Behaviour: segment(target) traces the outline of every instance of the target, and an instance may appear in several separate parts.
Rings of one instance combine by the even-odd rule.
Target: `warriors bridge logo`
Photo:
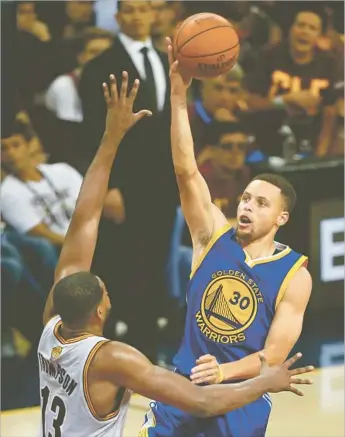
[[[245,340],[245,331],[253,322],[257,313],[258,307],[258,302],[263,302],[262,296],[256,284],[244,274],[240,272],[231,271],[225,272],[221,271],[212,275],[213,279],[208,285],[203,295],[200,310],[196,315],[197,324],[202,333],[211,340],[225,344],[230,343],[237,343]]]

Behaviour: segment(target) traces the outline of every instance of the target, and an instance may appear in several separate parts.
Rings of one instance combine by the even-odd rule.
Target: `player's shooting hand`
[[[139,87],[139,79],[135,80],[131,90],[128,95],[128,74],[125,70],[122,74],[122,82],[120,92],[118,92],[115,75],[110,75],[109,79],[110,81],[110,87],[105,83],[103,83],[103,92],[107,108],[106,125],[106,133],[112,136],[122,138],[131,127],[144,117],[152,115],[152,112],[148,110],[142,110],[136,113],[133,113],[133,106]]]
[[[304,384],[309,385],[313,383],[310,379],[300,378],[295,376],[310,372],[314,370],[314,366],[301,367],[303,368],[289,369],[297,360],[301,358],[302,354],[298,353],[281,365],[269,366],[263,353],[259,354],[261,362],[261,370],[260,375],[266,377],[268,380],[268,391],[274,393],[285,391],[289,391],[299,396],[303,396],[302,392],[293,386],[293,384]]]
[[[197,366],[192,369],[190,378],[192,383],[197,384],[205,383],[210,384],[216,384],[222,382],[223,378],[220,366],[217,360],[214,356],[208,354],[200,357],[196,362]]]
[[[172,44],[171,38],[167,37],[166,40],[170,70],[169,77],[170,75],[171,89],[171,95],[185,95],[186,92],[192,81],[192,76],[180,66],[177,60],[175,60]]]

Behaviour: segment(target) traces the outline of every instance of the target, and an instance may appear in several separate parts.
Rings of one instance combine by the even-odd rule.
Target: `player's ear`
[[[97,315],[98,318],[103,320],[105,317],[105,312],[103,307],[102,309],[102,305],[100,305],[98,306],[96,311]]]
[[[282,211],[280,215],[278,216],[277,221],[277,225],[279,226],[283,226],[287,223],[289,219],[289,215],[288,211]]]

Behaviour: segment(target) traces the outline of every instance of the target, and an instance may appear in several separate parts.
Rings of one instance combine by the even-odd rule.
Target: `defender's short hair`
[[[271,173],[267,173],[263,174],[260,174],[253,178],[252,181],[259,180],[267,182],[275,186],[281,190],[281,194],[284,200],[285,205],[287,212],[291,213],[295,205],[297,197],[295,190],[291,184],[287,179],[282,176]]]
[[[103,295],[103,291],[99,280],[96,275],[89,272],[77,272],[62,279],[54,286],[53,297],[54,309],[60,316],[63,322],[75,326],[83,326],[87,321],[90,316],[100,303]]]

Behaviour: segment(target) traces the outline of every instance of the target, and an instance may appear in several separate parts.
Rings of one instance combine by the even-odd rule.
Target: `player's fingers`
[[[140,81],[137,79],[135,80],[129,95],[128,102],[129,104],[133,105],[135,99],[137,95],[140,84]]]
[[[290,378],[291,384],[301,384],[312,385],[313,383],[314,382],[310,379],[306,378]]]
[[[173,53],[172,42],[170,38],[168,36],[166,39],[168,51],[168,58],[170,67],[171,67],[174,61],[174,57]]]
[[[110,83],[110,92],[112,101],[115,103],[118,101],[118,93],[116,79],[115,75],[111,74],[109,77]]]
[[[258,355],[262,365],[267,365],[267,362],[264,352],[259,352],[259,354]]]
[[[288,369],[298,360],[302,357],[302,353],[299,352],[294,355],[294,356],[289,359],[284,363],[286,368]]]
[[[209,354],[205,355],[204,355],[198,358],[196,361],[197,364],[201,364],[206,362],[215,361],[216,361],[216,358],[213,356]]]
[[[304,396],[303,392],[302,392],[296,388],[291,385],[290,386],[288,390],[289,391],[299,396]]]
[[[128,82],[128,73],[125,71],[123,71],[122,74],[122,81],[120,95],[120,99],[124,102],[127,96]]]
[[[111,103],[111,99],[108,86],[107,83],[103,82],[102,85],[104,97],[107,107],[109,107]]]
[[[192,383],[195,384],[202,384],[206,383],[211,384],[215,384],[216,382],[217,381],[215,376],[207,376],[209,377],[200,378],[195,380],[191,380]]]
[[[209,370],[204,370],[204,371],[192,374],[191,374],[190,378],[191,380],[195,380],[207,377],[213,377],[217,378],[217,377],[219,373],[217,369],[207,369]]]
[[[175,61],[174,61],[171,67],[171,71],[172,73],[176,73],[178,70],[178,66],[179,64],[177,60]]]
[[[218,364],[215,365],[213,362],[211,362],[200,364],[192,368],[191,372],[192,374],[199,373],[204,371],[208,371],[213,369],[217,370],[218,368]]]
[[[307,367],[303,367],[290,370],[290,376],[293,376],[305,373],[309,373],[315,370],[314,366],[305,366]]]

